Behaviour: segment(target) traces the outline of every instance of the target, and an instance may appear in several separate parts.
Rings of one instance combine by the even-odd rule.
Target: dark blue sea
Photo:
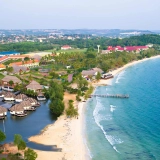
[[[117,75],[113,80],[111,86],[104,86],[96,88],[95,94],[128,94],[131,96],[127,99],[109,98],[92,98],[87,102],[87,106],[85,112],[86,139],[90,154],[93,160],[160,160],[160,58],[155,59],[151,59],[141,63],[136,64],[126,69]]]

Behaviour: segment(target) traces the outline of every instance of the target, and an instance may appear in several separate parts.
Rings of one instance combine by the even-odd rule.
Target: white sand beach
[[[70,119],[63,115],[59,117],[57,121],[53,124],[49,125],[46,130],[42,134],[34,136],[29,138],[30,141],[47,145],[57,145],[58,148],[62,148],[62,152],[56,152],[36,151],[38,155],[38,156],[37,160],[45,160],[43,159],[50,160],[62,160],[62,158],[69,160],[83,160],[87,159],[87,154],[85,150],[85,145],[83,141],[83,115],[82,113],[84,105],[84,102],[80,102],[79,104],[76,104],[78,108],[79,114],[78,119],[76,118]],[[65,100],[74,99],[74,97],[70,97],[69,94],[65,95]]]
[[[43,133],[43,134],[30,137],[29,140],[32,141],[43,144],[48,145],[57,145],[58,148],[62,148],[62,152],[53,152],[39,151],[35,151],[39,154],[37,160],[45,160],[43,159],[50,160],[62,160],[62,158],[66,159],[67,160],[88,160],[86,149],[83,138],[83,129],[84,124],[83,119],[83,109],[85,102],[80,102],[79,104],[75,104],[76,106],[78,105],[79,115],[78,119],[69,119],[64,116],[64,115],[59,117],[57,121],[53,124],[49,125],[47,129]],[[147,60],[156,58],[160,58],[160,55],[154,57],[148,58],[141,60],[132,62],[126,65],[111,72],[114,76],[116,75],[123,70],[130,66]],[[109,79],[107,80],[101,80],[98,82],[93,84],[95,87],[99,85],[110,85],[112,80],[113,79]],[[65,103],[67,103],[69,99],[75,100],[75,96],[65,94],[64,99],[65,99]]]

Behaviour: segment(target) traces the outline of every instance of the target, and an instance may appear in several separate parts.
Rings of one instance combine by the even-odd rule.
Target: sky
[[[160,22],[159,18],[160,14],[160,0],[98,0],[0,0],[0,29],[132,29],[155,30],[160,30]]]

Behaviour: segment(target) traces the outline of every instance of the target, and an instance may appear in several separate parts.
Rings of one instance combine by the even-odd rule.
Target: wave
[[[86,147],[88,155],[90,158],[91,160],[93,157],[93,156],[90,150],[89,150],[85,137],[84,139],[84,143]]]
[[[126,71],[125,70],[123,71],[119,74],[118,75],[116,80],[115,83],[119,83],[119,80],[124,78],[124,75]]]
[[[102,104],[100,100],[101,99],[97,97],[97,99],[96,97],[97,102],[96,106],[93,112],[93,115],[95,122],[99,127],[102,131],[104,135],[107,140],[111,145],[116,152],[119,153],[121,153],[116,149],[115,144],[120,144],[124,142],[119,138],[115,136],[109,135],[108,136],[104,129],[102,125],[99,123],[103,120],[108,120],[108,118],[103,116],[99,114],[99,110],[100,111],[104,110],[104,106]],[[107,115],[110,119],[112,118],[111,115]]]
[[[117,106],[110,105],[110,111],[113,112],[114,112],[114,111],[116,107]]]

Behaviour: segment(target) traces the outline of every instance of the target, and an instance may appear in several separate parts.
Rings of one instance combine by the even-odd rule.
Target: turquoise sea
[[[90,156],[94,160],[160,160],[160,58],[155,59],[151,59],[141,63],[132,66],[126,69],[117,75],[113,80],[111,86],[105,86],[99,87],[95,90],[95,94],[128,94],[130,95],[129,99],[103,98],[98,97],[89,99],[85,111],[85,119],[86,141]]]

